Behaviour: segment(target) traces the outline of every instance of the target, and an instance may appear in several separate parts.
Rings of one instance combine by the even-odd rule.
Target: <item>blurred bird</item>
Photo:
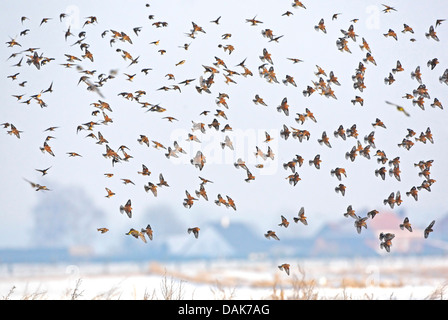
[[[286,263],[283,264],[278,266],[278,267],[281,271],[285,271],[287,275],[290,275],[290,265]]]
[[[270,239],[271,238],[276,240],[280,240],[279,238],[274,231],[270,230],[269,230],[263,235],[268,239]]]
[[[378,211],[374,209],[375,210],[372,210],[367,213],[367,217],[371,218],[372,219],[379,213]]]
[[[327,32],[324,20],[325,19],[321,18],[318,24],[314,26],[314,28],[316,31],[320,31],[319,30],[326,34]]]
[[[401,230],[407,229],[408,231],[412,232],[412,227],[408,217],[405,217],[403,223],[399,225],[399,226]]]
[[[320,165],[322,161],[320,158],[320,154],[317,154],[314,158],[313,160],[309,160],[309,164],[310,166],[313,165],[316,167],[314,168],[320,169]]]
[[[385,249],[388,252],[390,252],[390,248],[392,245],[392,239],[394,239],[395,235],[396,234],[389,233],[385,233],[381,232],[379,236],[380,242],[381,240],[380,247],[381,249]]]
[[[343,195],[341,196],[345,196],[346,188],[347,187],[343,184],[339,184],[336,188],[335,186],[335,192],[337,193],[339,192]]]
[[[296,184],[302,179],[298,176],[300,175],[296,172],[294,174],[290,175],[287,177],[285,178],[288,179],[290,184],[294,186],[296,186]]]
[[[322,136],[320,139],[318,139],[319,144],[324,144],[328,147],[331,148],[331,145],[329,141],[329,137],[327,136],[326,131],[323,131]]]
[[[149,181],[147,185],[144,185],[144,190],[147,192],[151,191],[156,198],[157,196],[157,187],[159,187],[155,184],[150,182]]]
[[[437,32],[435,31],[433,26],[431,25],[428,32],[426,33],[425,34],[426,38],[431,38],[436,41],[439,41],[439,39],[437,35]]]
[[[286,228],[289,226],[289,222],[282,214],[281,217],[281,224],[280,222],[279,226],[282,226]]]
[[[191,164],[192,164],[200,170],[202,170],[206,162],[206,158],[205,157],[201,151],[197,151],[196,156],[192,159],[190,160]]]
[[[389,205],[392,210],[393,209],[395,204],[395,194],[393,191],[389,196],[388,198],[383,200],[384,205],[390,204]]]
[[[145,227],[147,228],[142,228],[141,230],[141,234],[146,234],[146,236],[150,239],[148,240],[153,240],[153,231],[150,225],[149,224]]]
[[[298,217],[294,217],[293,219],[295,223],[301,222],[305,225],[308,225],[307,221],[307,217],[305,215],[305,211],[304,207],[301,207],[298,214]]]
[[[43,177],[44,175],[48,174],[48,170],[52,167],[51,166],[45,169],[34,169],[37,171],[41,172]]]
[[[131,200],[129,199],[124,206],[122,204],[120,207],[120,211],[123,215],[124,211],[128,216],[130,219],[132,216],[132,209],[133,209],[131,205]]]
[[[40,190],[47,191],[52,191],[46,187],[47,186],[41,185],[37,183],[32,182],[26,179],[23,180],[27,181],[31,186],[31,187],[35,189],[35,191],[42,191]]]
[[[345,154],[345,158],[348,159],[350,159],[352,162],[355,161],[355,160],[358,155],[358,148],[355,146],[353,146],[351,150],[346,152]]]
[[[185,191],[187,198],[185,198],[183,204],[185,208],[191,208],[193,206],[194,202],[194,200],[199,200],[196,198],[192,197],[188,191]]]
[[[424,233],[424,237],[425,239],[428,238],[429,235],[432,231],[433,233],[433,227],[435,223],[435,220],[434,220],[425,228]]]
[[[358,234],[360,234],[363,226],[366,230],[367,229],[367,225],[366,220],[369,218],[367,217],[360,217],[358,216],[355,221],[354,224]]]
[[[130,235],[137,239],[140,238],[144,243],[148,243],[147,242],[146,238],[145,238],[143,233],[133,228],[131,228],[127,234],[126,232],[126,235]]]
[[[198,239],[200,228],[198,227],[191,227],[193,228],[188,228],[187,231],[189,234],[192,233],[193,233],[194,237],[197,239]]]
[[[386,5],[382,4],[382,6],[386,7],[382,10],[384,13],[388,13],[392,11],[397,11],[395,8],[388,5]]]
[[[389,29],[387,33],[383,34],[386,37],[392,37],[396,40],[398,40],[397,35],[395,31],[391,29]]]
[[[13,124],[10,124],[9,126],[11,130],[10,130],[6,132],[10,135],[15,135],[19,140],[20,138],[20,133],[24,132],[23,131],[19,131]]]
[[[111,190],[109,188],[105,187],[105,189],[107,193],[108,194],[104,197],[110,198],[116,194]]]
[[[347,208],[346,212],[344,214],[345,217],[349,217],[349,216],[355,219],[359,218],[358,217],[355,213],[355,211],[352,207],[352,205],[349,205]]]
[[[200,185],[200,190],[198,191],[196,190],[195,192],[197,197],[200,198],[201,196],[206,200],[208,201],[208,197],[207,193],[203,184]]]
[[[336,168],[331,170],[330,172],[331,176],[333,176],[335,175],[340,182],[341,179],[343,174],[346,178],[347,176],[345,168],[336,167]]]

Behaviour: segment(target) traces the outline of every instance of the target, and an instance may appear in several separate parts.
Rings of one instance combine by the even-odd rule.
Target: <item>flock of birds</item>
[[[95,50],[87,40],[88,33],[96,31],[101,25],[95,16],[85,17],[80,34],[74,34],[69,25],[62,40],[74,42],[72,47],[81,49],[78,53],[67,54],[63,57],[47,57],[37,48],[22,49],[20,38],[27,36],[30,31],[26,26],[30,18],[24,16],[20,18],[24,29],[19,36],[6,42],[8,48],[22,50],[12,53],[8,60],[14,58],[20,59],[12,68],[34,68],[43,73],[47,64],[59,63],[62,67],[75,70],[81,74],[77,85],[84,85],[87,91],[95,93],[99,99],[91,103],[92,115],[101,119],[77,125],[76,132],[86,131],[89,137],[105,148],[104,158],[109,159],[113,168],[116,164],[126,162],[133,158],[125,144],[114,150],[105,136],[95,129],[99,126],[112,124],[112,106],[106,101],[101,88],[121,75],[113,71],[96,75],[96,70],[87,69],[82,66],[83,61],[95,62]],[[160,87],[158,91],[178,90],[180,94],[186,86],[193,84],[198,94],[212,94],[213,86],[221,73],[226,84],[236,84],[235,78],[239,76],[247,77],[259,76],[272,85],[279,84],[297,87],[293,76],[287,75],[279,81],[274,66],[275,57],[264,47],[258,57],[250,57],[260,62],[257,72],[253,72],[246,63],[246,59],[236,65],[238,71],[230,69],[224,59],[215,56],[212,63],[203,66],[202,75]],[[357,155],[370,159],[372,154],[382,166],[375,171],[375,175],[384,180],[387,174],[400,181],[400,157],[389,159],[384,151],[376,148],[374,131],[364,136],[363,145],[355,124],[350,127],[340,126],[333,131],[333,139],[354,140],[356,144],[344,154],[347,161],[355,162]],[[364,79],[367,65],[377,65],[366,38],[360,37],[355,30],[357,19],[352,19],[348,30],[341,30],[342,36],[336,40],[336,49],[344,53],[351,53],[350,45],[355,45],[366,54],[352,76],[354,89],[360,92],[350,103],[363,106],[364,101],[361,96],[365,87]],[[118,31],[110,29],[101,30],[101,38],[108,40],[111,48],[120,55],[129,67],[138,65],[140,56],[122,48],[126,45],[132,48],[134,38],[139,36],[142,28],[169,28],[169,22],[156,20],[156,16],[151,14],[147,26],[133,28],[131,32]],[[205,133],[207,129],[224,132],[233,131],[229,123],[222,127],[219,119],[228,119],[225,110],[230,108],[228,103],[229,95],[220,91],[215,100],[217,109],[214,120],[210,124],[192,121],[191,132],[184,138],[188,143],[201,142],[195,131]],[[337,99],[333,87],[342,85],[333,71],[328,72],[316,64],[315,78],[301,92],[305,98],[317,93],[326,98]],[[430,95],[421,77],[422,71],[419,65],[409,74],[418,84],[417,88],[403,97],[424,110]],[[429,175],[433,160],[422,160],[414,165],[420,169],[418,175],[424,179],[421,185],[411,187],[405,195],[418,201],[418,192],[422,190],[430,191],[435,180]],[[177,140],[169,147],[142,134],[136,139],[140,145],[163,150],[167,159],[188,154]],[[146,90],[139,90],[135,92],[119,92],[118,96],[137,104],[149,112],[165,114],[167,108],[144,101]],[[434,143],[430,127],[419,135],[411,128],[398,146],[410,150],[415,143]],[[49,107],[44,98],[53,92],[53,82],[49,87],[34,95],[13,95],[19,102],[26,105],[36,103],[42,108]],[[185,191],[184,208],[190,208],[201,198],[209,200],[205,186],[213,181],[200,177],[201,182],[198,189],[193,192]],[[295,187],[301,180],[298,170],[305,161],[299,154],[283,165],[283,169],[292,171],[285,179]],[[368,219],[374,219],[379,210],[372,210],[363,217],[356,213],[350,204],[343,216],[353,219],[357,233],[367,226]],[[310,131],[284,125],[279,129],[281,139],[287,140],[291,137],[301,142],[310,139]],[[153,231],[149,223],[146,227],[131,228],[126,234],[146,242],[153,239]],[[159,174],[157,182],[149,182],[143,186],[145,191],[156,197],[159,189],[170,187],[163,174]],[[342,181],[347,175],[345,168],[335,167],[329,173],[341,182],[335,188],[335,192],[345,196],[346,188]],[[272,138],[266,131],[267,152],[257,146],[254,152],[257,159],[274,159],[275,155],[269,144]],[[240,158],[234,163],[235,169],[244,169],[247,183],[256,180],[250,165]],[[185,33],[192,42],[198,37],[205,36],[207,28],[192,22],[190,31]],[[237,210],[236,202],[228,195],[217,194],[216,205]],[[198,150],[190,162],[200,173],[206,164],[206,154]],[[440,41],[436,31],[445,19],[439,19],[424,32],[427,40]],[[301,125],[308,121],[318,122],[312,111],[307,107],[304,113],[297,113],[296,123]],[[380,233],[380,248],[389,252],[395,235],[391,233]],[[384,201],[384,205],[400,206],[402,200],[400,190],[392,193]],[[383,81],[387,85],[392,85],[396,74],[405,70],[398,60],[396,66]],[[276,36],[272,29],[262,27],[261,36],[272,42],[279,42],[283,36]],[[125,79],[131,82],[137,77],[149,75],[153,68],[143,67],[140,71],[142,75],[135,73],[124,73]],[[6,122],[2,124],[9,134],[20,138],[24,131],[19,130],[13,123]],[[39,148],[44,153],[55,156],[50,140],[54,138],[50,134]],[[324,131],[317,140],[320,145],[331,148],[331,133]],[[132,219],[132,199],[120,205],[119,211]],[[20,78],[20,71],[6,76],[23,89],[28,81]],[[286,96],[277,107],[277,111],[289,117],[290,107]],[[318,32],[327,33],[326,21],[323,17],[313,28]],[[308,225],[303,206],[293,221]],[[235,150],[232,141],[227,135],[221,143],[222,149]],[[245,20],[248,27],[264,26],[256,16]],[[308,164],[319,170],[322,159],[318,153]],[[27,180],[36,191],[50,191],[47,186]],[[272,227],[263,235],[268,239],[281,240]],[[302,2],[295,0],[291,5],[292,10],[308,10]],[[251,102],[257,105],[268,106],[258,93]],[[412,232],[411,224],[407,216],[399,227]],[[448,68],[439,77],[440,83],[448,85]],[[142,163],[142,170],[137,174],[149,177],[152,171]],[[200,227],[192,226],[186,231],[199,238]],[[397,11],[394,7],[383,5],[383,14],[393,14]],[[391,102],[387,102],[408,117],[409,115],[403,106]],[[235,48],[231,45],[218,45],[230,56]],[[372,124],[373,128],[386,128],[384,122],[378,118]],[[424,231],[424,239],[432,232],[435,221],[432,221]],[[46,24],[55,23],[52,18],[42,18],[39,27],[44,28]],[[433,70],[440,63],[436,58],[428,61],[427,66]],[[430,107],[443,109],[442,102],[435,97]],[[390,29],[383,37],[397,39],[397,32]],[[414,35],[414,30],[405,23],[402,33]],[[289,226],[289,220],[282,214],[280,226],[285,228]],[[284,264],[278,267],[289,275],[290,264]],[[170,72],[166,75],[167,81],[176,81],[176,76]],[[165,120],[174,123],[179,120],[172,116],[162,116]],[[69,16],[62,12],[57,19],[61,23]],[[106,186],[106,197],[112,197],[116,194]],[[219,26],[221,17],[208,22],[214,26]],[[225,32],[222,36],[223,41],[231,39],[232,34]],[[37,169],[43,176],[49,173],[50,168]],[[82,157],[79,153],[71,151],[66,154],[71,157]],[[294,64],[304,62],[297,58],[286,58]],[[97,227],[98,232],[105,233],[110,230],[105,227]],[[122,179],[125,184],[135,184],[131,179]],[[58,130],[57,126],[46,129],[49,133]],[[295,14],[288,10],[282,15],[288,17]],[[111,178],[115,174],[111,172],[106,172],[104,177]],[[187,52],[191,43],[180,46]],[[199,115],[206,116],[212,111],[205,110]],[[336,20],[341,13],[335,13],[331,20]],[[167,51],[160,49],[158,53],[163,56]],[[176,66],[184,64],[186,60],[180,60]],[[160,41],[155,41],[149,44],[157,46]],[[263,163],[254,166],[263,169]]]

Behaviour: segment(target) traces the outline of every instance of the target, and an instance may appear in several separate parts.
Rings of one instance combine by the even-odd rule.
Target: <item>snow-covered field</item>
[[[291,269],[290,276],[276,267],[286,261],[263,261],[255,260],[176,262],[165,263],[159,262],[138,262],[66,265],[62,264],[0,265],[0,299],[28,300],[66,300],[70,299],[87,300],[157,300],[174,299],[197,300],[229,300],[233,299],[254,300],[297,299],[343,299],[364,300],[369,299],[384,300],[395,299],[404,300],[443,299],[447,297],[446,289],[448,285],[448,258],[442,257],[423,258],[419,257],[400,258],[388,257],[382,257],[374,259],[354,259],[326,260],[300,259],[289,261]]]

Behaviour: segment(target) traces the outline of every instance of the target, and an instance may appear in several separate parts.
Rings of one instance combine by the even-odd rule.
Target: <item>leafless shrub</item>
[[[216,287],[211,287],[210,289],[217,300],[230,300],[234,298],[236,288],[229,289],[227,292],[226,289],[219,281],[216,281],[215,286]]]
[[[316,283],[314,279],[310,280],[306,280],[306,272],[299,264],[298,269],[301,276],[300,278],[295,274],[293,274],[292,279],[292,284],[293,292],[292,299],[301,300],[315,300],[318,298],[318,294],[315,290],[315,285]]]
[[[168,280],[166,273],[162,279],[161,286],[161,290],[162,298],[166,300],[179,300],[183,299],[183,285],[184,281],[180,280],[177,284],[172,277]]]
[[[445,300],[446,298],[444,295],[448,285],[448,283],[446,282],[436,288],[430,295],[425,298],[425,300]]]
[[[71,296],[71,300],[75,300],[79,298],[83,294],[84,290],[80,291],[79,289],[82,281],[83,280],[79,279],[76,282],[75,287],[72,292]]]
[[[2,298],[5,300],[9,300],[13,293],[16,287],[14,286],[13,285],[7,295]]]
[[[119,288],[117,284],[116,286],[114,286],[106,292],[99,294],[92,298],[92,300],[110,300],[114,298],[119,298],[120,294],[118,291]]]

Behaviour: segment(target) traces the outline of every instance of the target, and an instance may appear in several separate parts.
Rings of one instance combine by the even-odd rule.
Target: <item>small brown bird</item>
[[[320,158],[320,154],[317,154],[314,158],[313,160],[309,160],[309,164],[310,166],[314,165],[316,167],[314,168],[320,169],[320,165],[322,161]]]
[[[116,194],[111,190],[109,188],[105,187],[105,189],[107,193],[108,194],[104,197],[110,198]]]
[[[392,240],[395,236],[395,234],[389,233],[385,233],[381,232],[379,236],[380,242],[381,240],[380,247],[382,249],[384,249],[388,252],[390,252],[390,248],[392,245]]]
[[[105,233],[109,231],[109,229],[104,227],[100,227],[102,228],[97,228],[97,232],[98,231],[103,234],[104,233]]]
[[[280,222],[279,226],[282,226],[286,228],[289,226],[289,222],[282,214],[281,217],[281,224]]]
[[[364,138],[364,141],[368,143],[372,148],[376,148],[375,141],[374,143],[375,139],[375,131],[372,131],[368,136],[367,134]]]
[[[285,271],[287,275],[290,275],[290,264],[285,263],[283,264],[278,266],[278,267],[281,271]]]
[[[31,186],[31,187],[35,189],[35,191],[41,191],[39,190],[48,191],[52,191],[46,187],[47,186],[41,185],[37,183],[32,182],[26,179],[23,180],[27,181]]]
[[[128,233],[125,234],[127,235],[131,235],[135,238],[137,239],[139,238],[145,243],[147,243],[147,241],[143,233],[133,228],[131,228]]]
[[[40,149],[43,153],[46,152],[53,156],[55,156],[55,155],[51,148],[47,143],[46,140],[43,145],[43,147],[40,147]]]
[[[162,174],[161,172],[159,175],[159,183],[156,184],[160,187],[164,186],[169,187],[168,183],[167,182],[164,178]]]
[[[435,223],[435,220],[434,220],[425,228],[424,233],[424,237],[425,239],[428,238],[429,235],[432,231],[433,233],[433,227]]]
[[[330,172],[331,176],[333,176],[335,175],[340,182],[341,179],[343,174],[346,178],[347,176],[345,168],[336,167],[336,168],[331,170]]]
[[[198,227],[191,227],[193,228],[188,228],[187,232],[190,234],[191,233],[193,233],[195,238],[198,239],[200,228]]]
[[[367,41],[363,38],[362,39],[362,45],[360,45],[360,47],[363,51],[364,49],[370,53],[371,53],[371,50],[369,45]]]
[[[144,185],[144,190],[147,192],[151,191],[156,198],[157,196],[157,187],[158,187],[157,185],[150,182],[149,181],[147,185]]]
[[[185,208],[191,208],[193,206],[194,202],[194,200],[199,200],[196,198],[192,197],[188,191],[185,191],[187,198],[185,198],[183,204]]]
[[[406,192],[407,197],[408,196],[412,196],[416,202],[417,200],[418,202],[418,191],[417,187],[413,186],[410,190],[411,191]]]
[[[124,206],[122,204],[120,207],[120,211],[123,215],[124,211],[128,216],[130,219],[132,216],[132,211],[133,209],[131,205],[131,200],[129,199]]]
[[[323,131],[322,136],[319,140],[318,138],[318,143],[322,145],[323,144],[325,144],[327,147],[331,148],[331,144],[330,143],[328,135],[327,137],[326,131]]]
[[[207,201],[208,201],[208,197],[207,193],[203,184],[200,185],[200,190],[198,191],[196,190],[195,192],[197,197],[200,198],[201,196]]]
[[[432,59],[427,62],[427,66],[431,68],[432,71],[437,65],[438,63],[439,65],[439,61],[438,58],[434,58]]]
[[[263,98],[262,98],[257,94],[256,94],[253,100],[254,103],[256,104],[260,104],[264,106],[268,106],[267,105],[264,101]]]
[[[383,179],[381,180],[385,180],[385,178],[387,170],[384,166],[380,168],[375,170],[375,176],[379,176]]]
[[[367,225],[366,220],[369,218],[367,217],[360,217],[358,216],[355,221],[354,224],[356,228],[358,234],[360,234],[363,226],[366,230],[367,229]]]
[[[23,131],[19,131],[13,124],[11,124],[9,125],[11,130],[10,130],[6,132],[10,135],[15,135],[19,140],[20,138],[20,133],[24,132]]]
[[[48,174],[48,170],[52,167],[51,166],[45,169],[34,169],[37,171],[41,172],[43,177],[44,175]]]
[[[406,229],[411,232],[412,232],[412,227],[408,217],[405,217],[403,223],[399,225],[400,229],[402,230]]]
[[[412,29],[409,25],[405,24],[404,25],[404,30],[403,28],[402,33],[404,33],[409,32],[413,34],[414,32],[413,27]]]
[[[385,78],[384,79],[385,84],[391,85],[394,81],[395,83],[395,79],[392,73],[389,73],[389,76]]]
[[[290,175],[287,177],[285,178],[288,179],[290,184],[294,186],[296,186],[296,184],[302,179],[299,176],[298,172],[293,173],[295,174]]]
[[[218,194],[217,197],[219,199],[215,200],[215,204],[218,204],[216,205],[221,206],[221,204],[222,204],[227,207],[229,206],[228,202],[220,195],[222,194]]]
[[[438,98],[434,98],[434,100],[432,104],[431,103],[431,107],[435,108],[436,106],[440,108],[441,109],[443,109],[443,105],[442,104]]]
[[[228,207],[230,207],[234,209],[236,212],[236,205],[233,199],[227,195],[226,194],[227,202]]]
[[[345,196],[346,188],[347,187],[343,184],[339,184],[336,188],[335,186],[335,192],[337,193],[339,192],[343,195],[341,196]]]
[[[146,165],[142,164],[142,171],[138,171],[137,173],[145,176],[149,176],[151,173]]]
[[[279,238],[274,231],[270,230],[269,230],[263,235],[268,239],[272,238],[276,240],[280,240]]]
[[[358,217],[355,213],[355,211],[352,207],[352,205],[349,205],[347,208],[346,212],[344,214],[345,217],[349,217],[349,216],[355,219],[359,218]]]
[[[246,19],[246,20],[247,23],[251,23],[251,26],[255,26],[264,22],[261,21],[256,19],[256,15],[254,18],[250,19]]]
[[[380,211],[373,209],[375,210],[372,210],[367,213],[367,217],[370,217],[372,220],[379,212]]]
[[[308,225],[307,221],[307,217],[305,215],[305,211],[304,207],[301,207],[298,214],[298,217],[294,217],[293,219],[295,223],[301,222],[305,225]]]
[[[206,162],[206,158],[205,157],[201,151],[197,151],[196,156],[192,159],[190,160],[191,164],[192,164],[200,170],[202,170]]]
[[[377,126],[381,127],[386,128],[386,127],[383,121],[382,121],[378,118],[377,117],[374,123],[372,123],[373,128],[374,127],[379,127]]]
[[[389,170],[389,174],[390,176],[394,176],[398,181],[401,181],[401,177],[400,175],[401,171],[399,167],[400,166],[394,166],[393,168]]]
[[[436,41],[439,41],[439,39],[436,32],[435,31],[433,26],[431,25],[428,32],[426,33],[425,34],[426,38],[431,38]]]
[[[377,65],[376,61],[372,55],[368,52],[367,51],[366,56],[367,57],[363,58],[363,61],[367,63],[368,62],[369,62],[375,65],[375,66]]]
[[[70,156],[68,157],[83,157],[81,155],[75,152],[68,152],[66,153]]]
[[[306,9],[305,5],[302,2],[298,0],[294,0],[292,4],[292,7],[296,8],[300,7]]]
[[[393,191],[389,196],[388,198],[383,200],[384,205],[390,204],[389,205],[392,210],[393,209],[395,204],[395,194]]]
[[[386,7],[382,10],[384,13],[388,13],[392,11],[397,11],[395,8],[388,5],[386,5],[382,4],[382,6]]]
[[[316,31],[320,31],[319,30],[326,34],[327,32],[324,20],[325,19],[321,18],[318,24],[314,26],[314,28]]]
[[[141,231],[142,234],[146,234],[150,240],[153,240],[153,231],[150,225],[149,224],[145,227],[147,228],[142,228]]]

